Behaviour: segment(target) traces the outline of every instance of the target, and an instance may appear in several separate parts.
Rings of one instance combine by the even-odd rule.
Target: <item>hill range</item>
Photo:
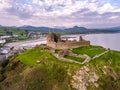
[[[5,27],[10,28],[16,28],[20,30],[24,30],[39,31],[44,33],[51,32],[59,33],[68,34],[82,34],[97,33],[119,33],[120,31],[120,26],[116,27],[107,28],[103,28],[99,29],[101,28],[91,29],[85,27],[77,26],[76,26],[68,28],[64,27],[51,27],[53,28],[49,27],[41,27],[43,26],[38,27],[27,25],[22,26],[18,27],[14,26],[9,27],[0,25],[0,28],[7,28]]]

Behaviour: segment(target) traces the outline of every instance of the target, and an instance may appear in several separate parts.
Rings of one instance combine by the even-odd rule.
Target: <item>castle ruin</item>
[[[84,40],[80,35],[79,41],[75,41],[74,39],[74,41],[66,40],[61,40],[60,34],[50,33],[47,35],[47,46],[51,47],[55,49],[68,49],[75,48],[83,46],[89,46],[90,45],[90,41],[88,41]]]

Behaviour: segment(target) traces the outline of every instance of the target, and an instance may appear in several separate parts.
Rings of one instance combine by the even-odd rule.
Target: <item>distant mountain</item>
[[[39,30],[39,28],[37,27],[28,25],[24,25],[24,26],[19,27],[20,29],[29,30]]]
[[[3,28],[5,26],[0,25],[0,28]]]
[[[0,25],[0,28],[18,28],[15,26],[6,26]]]
[[[120,30],[120,26],[117,26],[117,27],[105,28],[108,30]]]
[[[59,27],[55,26],[54,28],[46,27],[38,27],[27,25],[25,25],[18,28],[29,30],[27,29],[32,30],[40,29],[38,30],[43,29],[41,30],[46,29],[61,29],[59,30],[63,29],[61,30],[65,29],[74,30],[72,29],[77,30],[89,30],[87,29],[88,28],[75,26],[71,28],[61,27]]]
[[[72,34],[77,33],[85,33],[89,32],[89,29],[88,29],[84,27],[81,27],[75,26],[71,28],[64,29],[66,33],[67,32]]]
[[[27,25],[29,26],[23,26],[19,27],[20,29],[27,30],[38,30],[42,32],[58,32],[64,30],[62,29],[56,28],[44,27],[39,27],[31,26]]]
[[[113,27],[109,28],[95,29],[90,29],[83,27],[76,26],[69,28],[63,27],[59,27],[55,26],[54,28],[46,27],[37,27],[31,26],[27,25],[29,26],[23,26],[19,27],[20,29],[29,30],[38,30],[42,32],[54,32],[58,33],[73,34],[79,34],[83,33],[81,34],[94,33],[113,33],[120,32],[120,27]]]
[[[47,27],[43,26],[39,27],[27,25],[22,26],[18,27],[13,26],[9,27],[11,26],[7,27],[9,26],[4,26],[0,25],[0,28],[8,27],[9,28],[14,28],[12,27],[17,28],[19,28],[19,30],[26,30],[39,31],[45,33],[52,32],[66,34],[81,34],[96,33],[115,33],[120,32],[120,26],[116,27],[107,28],[97,29],[89,29],[85,27],[75,26],[74,26],[70,28],[62,27],[63,26],[59,27],[61,26],[56,26],[52,28],[53,27]]]
[[[80,30],[84,31],[89,30],[87,28],[83,27],[73,26],[75,27],[65,29],[68,30],[75,30],[80,31]]]
[[[115,27],[106,28],[96,29],[90,29],[94,32],[100,33],[98,32],[105,33],[115,33],[120,32],[120,26]]]
[[[67,28],[66,27],[60,26],[55,26],[54,28],[63,30]]]

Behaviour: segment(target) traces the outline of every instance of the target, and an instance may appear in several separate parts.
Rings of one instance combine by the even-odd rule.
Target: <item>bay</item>
[[[102,46],[106,48],[110,48],[111,50],[115,50],[120,51],[120,33],[112,33],[114,34],[108,33],[110,34],[82,34],[70,35],[66,35],[63,37],[72,37],[69,39],[73,40],[74,39],[79,40],[79,36],[82,36],[85,40],[89,40],[91,43],[91,45],[95,45]]]

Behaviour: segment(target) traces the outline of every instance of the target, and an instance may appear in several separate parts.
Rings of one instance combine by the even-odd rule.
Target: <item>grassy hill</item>
[[[9,27],[9,31],[13,33],[14,34],[20,35],[21,34],[26,32],[23,30],[19,30],[21,29],[11,27],[10,29]],[[4,28],[0,28],[0,33],[4,33]]]
[[[39,46],[41,47],[36,47],[32,49],[26,50],[22,53],[15,56],[14,57],[9,63],[6,67],[1,67],[1,73],[5,78],[4,80],[0,82],[0,86],[1,90],[120,90],[120,52],[114,51],[110,51],[99,58],[96,59],[84,64],[85,65],[66,62],[64,61],[59,59],[54,56],[50,52],[45,50],[44,47]],[[101,47],[97,46],[91,46],[89,47],[83,47],[77,48],[72,50],[73,53],[82,54],[87,54],[92,57],[97,54],[104,52],[105,49]],[[76,60],[76,58],[72,57],[68,57],[74,59]]]
[[[11,31],[13,35],[17,35],[19,36],[15,39],[16,38],[12,39],[13,38],[8,38],[6,39],[7,43],[10,42],[15,42],[29,39],[26,35],[25,30],[21,30],[18,28],[15,27],[11,27],[7,29],[10,33]],[[5,30],[6,29],[1,27],[0,30],[0,36],[7,35],[9,34],[6,34]]]
[[[94,57],[96,55],[101,53],[105,51],[105,49],[103,47],[99,46],[91,46],[87,47],[83,47],[75,48],[71,51],[76,54],[83,54],[81,55],[86,54],[90,56],[90,57]]]

